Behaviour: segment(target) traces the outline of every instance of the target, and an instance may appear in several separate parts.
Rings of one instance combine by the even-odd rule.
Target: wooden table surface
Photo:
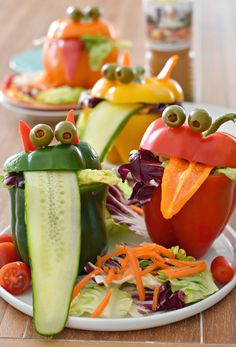
[[[194,82],[196,93],[196,101],[228,107],[236,110],[236,35],[236,0],[217,1],[209,0],[197,0],[196,4],[195,13],[196,14],[194,43],[195,57],[195,75]],[[122,332],[96,332],[65,329],[51,344],[57,346],[67,346],[77,343],[81,346],[109,346],[142,345],[146,342],[155,343],[159,346],[173,345],[177,347],[184,346],[196,346],[219,345],[223,346],[236,345],[236,327],[235,323],[236,313],[236,291],[235,289],[218,304],[204,312],[193,317],[167,326],[140,331]],[[45,34],[50,23],[54,19],[64,15],[66,7],[71,4],[68,0],[49,0],[45,1],[33,0],[8,0],[1,3],[0,20],[1,25],[0,40],[0,54],[1,58],[0,71],[0,80],[9,71],[8,64],[8,59],[18,52],[32,47],[32,40]],[[114,22],[120,29],[121,37],[134,41],[133,56],[134,64],[142,64],[144,56],[144,33],[141,0],[93,0],[86,3],[101,5],[104,9],[106,17]],[[16,310],[0,299],[0,347],[17,346],[42,346],[46,343],[34,331],[31,318]],[[17,133],[17,115],[1,107],[0,112],[1,137],[0,168],[8,156],[20,150],[20,143]],[[0,199],[0,230],[9,224],[9,202],[7,192],[1,190]],[[72,1],[79,6],[83,6],[87,1]],[[236,228],[235,216],[230,222]]]

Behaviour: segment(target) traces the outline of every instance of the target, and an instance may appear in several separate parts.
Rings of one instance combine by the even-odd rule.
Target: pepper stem
[[[216,132],[221,125],[229,121],[231,121],[236,122],[236,114],[232,113],[230,113],[225,115],[224,115],[218,118],[213,122],[211,126],[207,131],[203,132],[203,137],[205,137],[212,134]]]

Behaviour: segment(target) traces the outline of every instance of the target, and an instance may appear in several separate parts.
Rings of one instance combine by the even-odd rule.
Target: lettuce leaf
[[[213,174],[222,174],[228,177],[228,178],[232,180],[236,180],[236,168],[218,168],[214,170]]]
[[[36,100],[41,103],[46,104],[56,105],[57,104],[77,104],[81,93],[84,89],[79,87],[74,88],[67,86],[62,86],[60,87],[54,88],[37,93],[39,94],[36,96]]]
[[[85,286],[74,299],[71,304],[69,314],[71,316],[85,317],[89,317],[99,305],[110,288],[104,286],[100,286],[96,284],[88,285],[90,286]],[[113,292],[108,304],[103,311],[99,317],[104,318],[119,318],[126,317],[133,303],[130,293],[121,290],[114,286]]]
[[[210,271],[206,270],[205,271],[195,275],[182,278],[174,279],[169,280],[171,286],[171,290],[174,292],[181,290],[185,293],[185,304],[190,304],[204,299],[210,295],[218,291],[218,288],[214,282]]]
[[[97,183],[102,183],[110,185],[115,185],[120,183],[120,180],[114,172],[110,170],[101,170],[83,169],[85,170],[78,171],[77,175],[78,179],[80,185],[90,184]]]

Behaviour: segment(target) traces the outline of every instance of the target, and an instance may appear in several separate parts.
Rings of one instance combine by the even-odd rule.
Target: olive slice
[[[69,6],[67,9],[67,15],[74,21],[79,21],[83,16],[83,15],[82,11],[78,8],[73,6]]]
[[[75,125],[68,121],[63,121],[59,123],[58,123],[55,128],[55,136],[58,141],[64,144],[71,144],[74,140],[76,138],[77,132]]]
[[[115,70],[115,79],[120,82],[126,84],[127,84],[134,80],[136,76],[136,75],[132,68],[127,67],[123,66],[121,67],[117,67]]]
[[[114,81],[115,79],[115,71],[117,67],[117,65],[115,64],[109,63],[111,64],[106,64],[102,66],[101,72],[105,79],[106,78],[107,80]]]
[[[162,114],[162,118],[165,123],[170,127],[173,128],[177,128],[182,126],[186,119],[186,113],[182,106],[176,105],[172,105],[165,108]]]
[[[200,109],[196,109],[191,112],[188,118],[188,123],[192,130],[202,132],[210,128],[212,121],[212,119],[209,114],[205,109],[202,109],[198,108]]]
[[[30,139],[32,143],[33,144],[38,147],[44,147],[48,146],[51,142],[54,136],[53,131],[51,127],[45,124],[38,124],[31,129],[30,134]]]
[[[101,12],[100,8],[95,6],[93,7],[87,6],[89,7],[86,7],[84,11],[86,16],[87,16],[92,19],[95,20],[99,19],[101,16]]]

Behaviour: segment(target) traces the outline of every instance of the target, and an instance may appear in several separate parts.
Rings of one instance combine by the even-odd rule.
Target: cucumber
[[[100,161],[103,161],[115,140],[122,130],[127,123],[130,117],[135,114],[145,106],[142,104],[132,104],[116,105],[106,101],[103,101],[98,104],[91,112],[88,117],[85,123],[82,116],[80,120],[79,118],[78,127],[80,136],[82,140],[89,143],[95,149],[99,156]],[[82,132],[80,132],[80,123],[82,128]]]
[[[37,332],[42,335],[47,336],[53,336],[62,330],[66,324],[71,298],[73,288],[77,277],[79,265],[81,236],[81,227],[80,198],[79,187],[75,172],[57,171],[37,171],[32,172],[25,172],[25,213],[28,247],[32,277],[33,306],[34,316],[34,325]]]

